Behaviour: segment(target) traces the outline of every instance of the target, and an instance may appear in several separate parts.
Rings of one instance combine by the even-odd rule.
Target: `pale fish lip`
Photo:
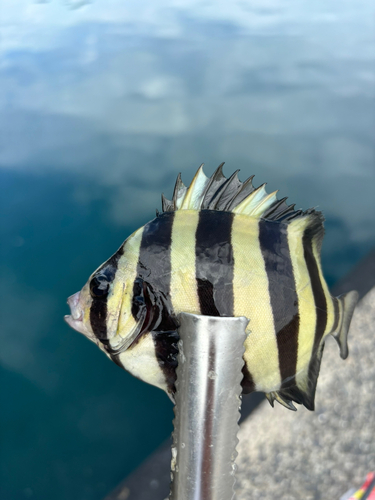
[[[71,327],[75,330],[85,335],[87,335],[87,332],[85,328],[84,324],[81,319],[75,319],[70,315],[66,315],[65,314],[64,319],[70,327]]]
[[[82,310],[79,306],[80,292],[77,292],[68,298],[67,302],[69,306],[71,311],[71,315],[74,320],[82,320],[83,315],[83,311]]]
[[[83,322],[83,311],[79,303],[80,296],[80,292],[78,292],[68,298],[67,302],[69,306],[71,311],[71,315],[64,316],[65,321],[67,322],[70,327],[79,332],[87,335],[87,332]]]

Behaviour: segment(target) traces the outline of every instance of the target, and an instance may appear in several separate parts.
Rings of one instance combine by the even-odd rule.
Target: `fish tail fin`
[[[342,359],[346,359],[349,353],[348,348],[347,338],[350,325],[354,310],[359,298],[358,292],[354,291],[349,292],[333,299],[337,300],[338,310],[338,319],[337,326],[331,334],[335,339],[339,346],[340,350],[340,355]]]

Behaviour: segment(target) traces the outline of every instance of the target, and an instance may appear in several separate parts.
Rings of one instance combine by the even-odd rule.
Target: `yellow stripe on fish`
[[[195,273],[195,236],[199,218],[199,212],[192,210],[180,210],[175,213],[172,231],[171,256],[171,275],[170,294],[173,307],[175,311],[182,311],[194,314],[200,314],[199,300],[197,291]]]
[[[234,253],[234,274],[233,287],[235,296],[234,316],[244,316],[250,319],[247,330],[244,359],[256,390],[268,392],[280,389],[281,379],[279,368],[278,351],[272,308],[269,293],[269,283],[263,257],[259,243],[259,220],[241,215],[235,215],[232,228],[232,242]]]

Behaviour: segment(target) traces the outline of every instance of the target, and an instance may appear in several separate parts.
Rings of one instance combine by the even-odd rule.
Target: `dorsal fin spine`
[[[238,175],[239,170],[236,170],[227,180],[224,176],[224,180],[218,188],[208,206],[209,209],[216,210],[227,211],[226,207],[229,198],[234,196],[238,193],[239,184],[242,185],[238,179],[237,173]],[[233,184],[235,185],[234,188],[234,194],[233,191]],[[225,198],[228,198],[226,201]]]
[[[246,198],[236,207],[235,207],[233,211],[234,213],[251,215],[251,213],[262,199],[266,196],[265,186],[266,184],[264,183],[253,191],[250,195]]]
[[[164,212],[173,211],[174,208],[173,203],[173,202],[169,200],[162,194],[162,211]]]
[[[182,202],[181,207],[182,210],[199,210],[201,206],[202,202],[202,195],[209,181],[209,180],[205,175],[203,171],[203,164],[202,164],[195,175],[193,180],[186,193]]]
[[[186,194],[187,190],[186,186],[183,183],[181,179],[181,173],[179,173],[176,182],[173,195],[173,202],[172,200],[174,210],[176,210],[180,209],[183,201]]]
[[[254,216],[258,216],[260,217],[271,205],[277,201],[277,197],[276,196],[278,191],[276,191],[272,193],[263,198],[252,211],[250,215]]]
[[[281,206],[287,199],[287,197],[284,197],[276,202],[273,206],[266,210],[263,215],[265,217],[273,215]],[[286,203],[285,204],[286,206]]]
[[[174,190],[172,201],[168,200],[162,195],[162,205],[163,211],[192,210],[212,210],[229,212],[287,224],[296,219],[315,219],[315,224],[321,224],[321,214],[312,209],[305,211],[295,209],[294,204],[289,206],[285,203],[286,198],[278,200],[276,196],[277,190],[269,195],[265,189],[265,183],[255,189],[252,183],[253,176],[249,177],[243,184],[237,177],[238,169],[228,179],[222,174],[223,162],[209,179],[203,172],[203,163],[199,168],[188,188],[183,184],[179,173]]]
[[[253,186],[252,181],[255,175],[251,175],[248,179],[244,181],[241,188],[236,195],[232,200],[228,208],[229,210],[230,211],[238,205],[248,196],[253,192],[255,188]]]

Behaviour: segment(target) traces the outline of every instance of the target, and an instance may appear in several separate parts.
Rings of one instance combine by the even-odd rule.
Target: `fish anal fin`
[[[275,393],[271,392],[269,393],[265,393],[265,395],[269,403],[270,403],[271,407],[274,407],[274,402],[275,398],[273,394]]]
[[[273,408],[275,399],[279,404],[290,410],[295,411],[297,410],[295,406],[293,404],[290,398],[286,397],[279,392],[281,391],[273,391],[269,393],[266,393],[266,397]]]
[[[280,389],[279,393],[282,397],[290,399],[299,404],[303,404],[309,411],[314,411],[315,407],[315,395],[324,346],[324,341],[319,347],[317,352],[313,356],[303,378],[299,377],[300,380],[294,385],[290,387]]]

